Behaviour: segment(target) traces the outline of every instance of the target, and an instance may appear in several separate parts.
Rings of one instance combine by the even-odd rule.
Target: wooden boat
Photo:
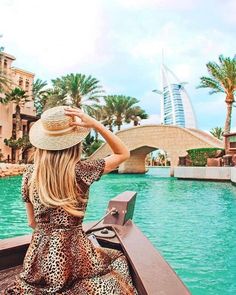
[[[136,197],[136,193],[131,191],[127,191],[112,199],[109,203],[107,213],[99,222],[85,223],[83,228],[94,243],[99,243],[101,247],[106,247],[121,250],[126,256],[128,260],[132,277],[139,294],[144,295],[186,295],[191,293],[170,266],[163,258],[141,231],[132,221],[134,210]],[[14,278],[21,270],[23,260],[31,239],[31,235],[26,236],[11,238],[0,241],[0,290],[4,289]]]

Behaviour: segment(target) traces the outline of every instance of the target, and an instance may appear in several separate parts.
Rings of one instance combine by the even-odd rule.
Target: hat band
[[[73,127],[66,128],[66,129],[51,131],[44,129],[44,133],[48,134],[46,135],[54,136],[58,136],[68,134],[72,132],[76,127],[77,129],[77,126],[73,126]]]

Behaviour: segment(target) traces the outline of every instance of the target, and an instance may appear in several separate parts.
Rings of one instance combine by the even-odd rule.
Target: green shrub
[[[88,156],[92,155],[104,142],[103,140],[97,140],[99,141],[94,141],[89,148],[88,153],[87,151]]]
[[[224,154],[224,149],[218,148],[196,148],[198,149],[193,149],[187,150],[189,156],[191,161],[192,161],[193,166],[206,166],[207,162],[207,158],[213,158],[221,156]]]
[[[26,134],[21,137],[22,138],[15,139],[12,137],[8,139],[5,138],[4,141],[5,144],[10,147],[14,149],[21,149],[21,148],[25,150],[32,147],[32,146],[29,140],[29,136],[30,135]]]

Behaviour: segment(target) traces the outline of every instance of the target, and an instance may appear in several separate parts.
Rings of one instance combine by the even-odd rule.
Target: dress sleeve
[[[105,160],[103,159],[99,159],[97,160],[86,160],[78,162],[76,166],[76,177],[81,180],[88,186],[90,186],[94,181],[98,181],[102,175],[104,171],[105,165]]]
[[[21,186],[21,191],[22,199],[24,202],[28,202],[29,204],[30,200],[29,195],[29,190],[28,183],[30,175],[32,172],[32,165],[28,165],[28,167],[27,165],[23,174]]]

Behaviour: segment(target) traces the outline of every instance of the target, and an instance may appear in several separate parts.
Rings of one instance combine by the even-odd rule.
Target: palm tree
[[[212,135],[220,140],[224,139],[223,138],[224,131],[222,127],[214,127],[216,128],[212,128],[210,131],[210,132]]]
[[[17,138],[21,129],[21,107],[26,101],[30,101],[30,99],[28,99],[28,96],[25,91],[20,88],[16,87],[10,93],[6,93],[5,97],[1,98],[0,96],[0,103],[7,104],[12,102],[16,104],[15,112],[16,124],[16,131],[15,129],[16,134],[16,138]]]
[[[104,125],[110,125],[110,130],[113,125],[118,127],[119,131],[123,123],[130,123],[131,120],[133,120],[135,125],[140,120],[138,117],[142,118],[146,118],[148,116],[147,115],[144,110],[142,110],[139,106],[135,106],[139,101],[135,98],[127,96],[121,95],[111,95],[104,97],[105,103],[103,107],[104,115],[104,122],[103,120]]]
[[[32,92],[34,101],[34,105],[36,109],[36,115],[38,116],[42,114],[44,104],[45,96],[47,96],[48,92],[48,90],[43,89],[47,86],[47,82],[42,80],[38,78],[33,84],[32,88]]]
[[[164,151],[160,151],[159,149],[158,153],[158,157],[157,158],[161,166],[167,166],[167,153]]]
[[[105,103],[104,110],[106,115],[106,119],[107,123],[114,125],[118,127],[119,131],[123,123],[127,121],[127,114],[133,106],[135,104],[139,102],[136,98],[124,96],[125,95],[110,95],[105,97],[104,96]]]
[[[65,93],[61,93],[59,94],[57,90],[53,89],[49,89],[49,90],[41,95],[40,101],[41,107],[41,113],[46,110],[53,107],[63,105],[68,105],[68,101]]]
[[[227,113],[225,122],[224,133],[226,134],[230,133],[231,125],[232,107],[235,100],[234,96],[236,89],[236,54],[232,60],[230,57],[225,57],[221,54],[219,57],[219,64],[215,62],[210,62],[206,65],[209,73],[209,77],[204,76],[200,78],[201,82],[198,88],[211,88],[210,94],[219,93],[226,93],[225,101],[227,106]]]
[[[147,119],[148,117],[148,115],[141,107],[137,106],[132,109],[131,110],[130,115],[128,112],[127,117],[127,122],[132,121],[134,126],[138,126],[140,121],[143,119]]]
[[[16,149],[18,149],[18,147],[14,144],[19,144],[18,139],[20,139],[19,132],[20,134],[21,128],[21,106],[23,106],[24,105],[26,101],[30,101],[30,99],[28,99],[28,96],[25,91],[20,88],[15,87],[10,93],[6,93],[4,97],[0,97],[0,103],[7,104],[12,103],[12,102],[16,104],[15,109],[15,118],[16,124],[12,131],[12,137],[9,139],[5,139],[4,142],[8,145],[12,147],[12,159],[16,159]]]
[[[89,106],[91,105],[84,106],[84,111],[89,115],[98,121],[102,121],[106,115],[105,116],[103,108],[102,106],[97,104],[92,104],[94,105]],[[94,129],[95,133],[95,142],[98,142],[98,132],[95,130]]]
[[[99,85],[99,81],[91,76],[87,76],[79,73],[73,74],[72,73],[65,76],[63,76],[52,81],[53,86],[56,91],[60,94],[66,94],[68,99],[71,100],[71,105],[77,107],[81,108],[83,106],[88,102],[99,102],[101,97],[103,97],[103,93],[102,86]]]
[[[9,90],[10,88],[11,80],[8,78],[6,76],[2,70],[0,68],[0,93],[4,93],[4,92]]]
[[[88,157],[96,151],[104,142],[104,141],[100,139],[98,140],[95,139],[94,136],[90,135],[92,134],[90,132],[86,137],[84,141],[83,142],[83,152],[86,157]]]

